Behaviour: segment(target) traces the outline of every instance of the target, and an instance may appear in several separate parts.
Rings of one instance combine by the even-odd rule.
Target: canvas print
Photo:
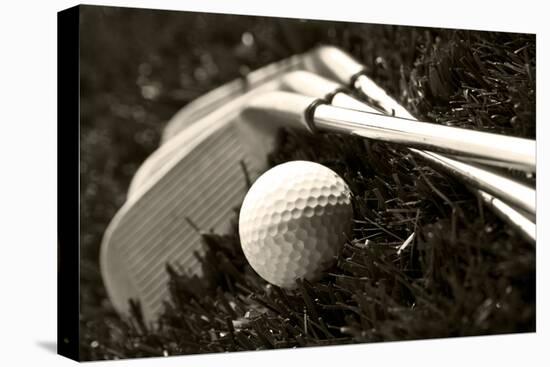
[[[530,34],[418,27],[95,6],[77,7],[79,55],[79,159],[80,195],[78,347],[78,360],[100,360],[322,346],[515,333],[535,332],[536,150],[536,35]]]

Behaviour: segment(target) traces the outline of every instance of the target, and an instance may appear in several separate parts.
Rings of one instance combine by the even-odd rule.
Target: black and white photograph
[[[536,112],[537,34],[430,27],[105,6],[82,5],[72,9],[78,36],[79,180],[78,309],[78,360],[89,361],[303,348],[536,332],[536,185],[537,175]],[[68,244],[59,239],[60,264],[64,264]],[[69,13],[59,12],[58,20],[68,19]],[[58,343],[76,342],[62,336]]]

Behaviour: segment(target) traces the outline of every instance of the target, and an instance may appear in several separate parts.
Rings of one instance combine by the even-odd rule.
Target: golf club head
[[[301,71],[307,72],[301,76],[295,75],[287,80],[296,80],[293,85],[299,85],[298,80],[304,80],[303,76],[319,74],[327,79],[323,81],[311,80],[312,86],[307,83],[300,87],[312,94],[317,95],[320,90],[331,94],[336,89],[345,86],[351,86],[355,76],[364,72],[364,67],[345,52],[334,46],[320,46],[302,55],[296,55],[282,61],[276,62],[249,73],[246,78],[233,81],[198,98],[188,104],[174,115],[164,129],[161,140],[162,145],[182,130],[195,121],[245,92],[254,88],[268,81],[279,77],[286,72]],[[289,85],[289,91],[295,90]],[[326,84],[329,79],[331,84]]]
[[[248,91],[255,95],[271,90],[263,85],[271,81],[279,83],[277,89],[320,98],[330,96],[337,99],[339,106],[376,113],[379,111],[351,97],[338,91],[346,90],[339,84],[302,68],[308,67],[313,69],[314,65],[310,60],[316,57],[316,50],[302,56],[295,56],[277,63],[266,66],[266,74],[262,74],[263,68],[252,72],[246,81],[236,80],[202,96],[181,109],[168,123],[164,131],[161,144],[163,148],[157,150],[146,159],[138,169],[131,181],[127,195],[129,199],[151,177],[183,147],[188,146],[188,140],[196,135],[194,123],[202,118],[209,110],[205,106],[212,108],[211,113]],[[188,130],[187,134],[178,134],[183,130]],[[302,120],[298,125],[304,124]]]
[[[205,94],[191,102],[177,112],[167,123],[162,134],[160,147],[145,160],[135,173],[130,184],[127,195],[128,198],[151,177],[168,161],[172,158],[174,154],[187,145],[187,141],[196,135],[198,129],[193,126],[204,117],[220,109],[225,105],[246,94],[253,95],[273,89],[273,81],[288,71],[304,68],[305,61],[310,55],[296,55],[283,60],[273,63],[249,73],[245,78],[234,80]],[[178,133],[188,129],[189,132],[182,135]],[[171,141],[177,135],[178,139]]]
[[[294,70],[300,70],[308,67],[314,67],[314,65],[309,59],[315,56],[312,52],[305,54],[295,55],[283,60],[269,64],[259,69],[250,72],[243,78],[232,81],[203,95],[189,103],[175,114],[166,125],[162,133],[161,144],[163,144],[194,122],[248,91],[254,90],[269,81],[278,78],[285,73]]]
[[[129,299],[139,300],[145,320],[151,323],[162,310],[163,302],[169,298],[167,263],[177,265],[189,275],[202,276],[203,270],[197,255],[203,252],[201,235],[195,226],[204,231],[213,230],[221,234],[228,230],[234,211],[240,204],[248,189],[244,166],[252,181],[267,168],[267,156],[274,148],[278,127],[276,119],[268,117],[251,119],[242,113],[243,108],[257,95],[283,88],[280,76],[290,70],[303,68],[308,55],[302,55],[268,66],[264,75],[261,68],[254,72],[250,80],[229,83],[198,99],[175,116],[168,126],[163,143],[139,168],[130,185],[126,201],[109,224],[101,244],[100,265],[102,275],[110,300],[117,311],[126,316],[129,312]]]
[[[351,88],[359,92],[382,112],[405,118],[415,118],[365,74],[365,67],[350,55],[337,47],[328,45],[322,45],[303,55],[298,55],[269,65],[248,74],[245,79],[234,81],[203,96],[190,103],[179,111],[168,123],[164,130],[161,143],[164,143],[183,129],[206,113],[215,109],[247,90],[252,88],[278,76],[285,72],[296,71],[307,71],[322,76],[326,80],[319,82],[311,80],[312,86],[308,82],[297,91],[292,86],[289,90],[308,95],[318,95],[320,90],[332,93],[332,87],[339,88],[343,86]],[[327,80],[331,81],[332,85],[326,84]],[[293,79],[297,80],[300,78],[294,75]],[[300,84],[295,82],[294,86]],[[203,102],[208,101],[208,105]]]

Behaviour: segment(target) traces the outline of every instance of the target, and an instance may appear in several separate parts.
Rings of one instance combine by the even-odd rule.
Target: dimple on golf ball
[[[351,232],[353,213],[349,187],[340,176],[330,169],[322,165],[307,161],[291,161],[274,167],[259,177],[249,190],[241,207],[239,221],[239,232],[242,249],[252,268],[265,280],[280,287],[291,289],[296,287],[296,280],[303,279],[314,281],[334,262],[339,251]]]

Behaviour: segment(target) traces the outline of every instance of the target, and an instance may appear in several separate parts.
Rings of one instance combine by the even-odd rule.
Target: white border
[[[0,26],[1,68],[2,76],[0,166],[3,172],[0,187],[0,205],[3,255],[0,264],[0,365],[67,365],[73,362],[56,355],[43,345],[52,345],[56,338],[56,40],[56,11],[75,5],[73,1],[7,1],[2,4]],[[333,2],[282,0],[268,2],[255,0],[198,0],[188,1],[134,0],[130,1],[89,1],[94,4],[280,16],[397,24],[537,33],[537,75],[538,196],[539,204],[547,202],[545,186],[548,182],[546,150],[542,144],[548,137],[549,114],[546,109],[548,77],[547,44],[549,37],[544,1],[498,1],[460,0],[450,3],[442,1],[364,1],[338,0]],[[195,365],[253,366],[264,365],[279,366],[284,363],[314,366],[334,366],[342,364],[451,366],[480,365],[518,366],[525,363],[531,366],[542,365],[548,358],[544,348],[548,348],[548,323],[547,280],[548,253],[546,246],[547,211],[545,205],[538,205],[539,236],[537,258],[537,277],[538,310],[536,334],[437,340],[249,353],[242,353],[121,361],[116,366],[149,365],[153,362],[158,366]],[[99,361],[96,365],[109,365]]]

